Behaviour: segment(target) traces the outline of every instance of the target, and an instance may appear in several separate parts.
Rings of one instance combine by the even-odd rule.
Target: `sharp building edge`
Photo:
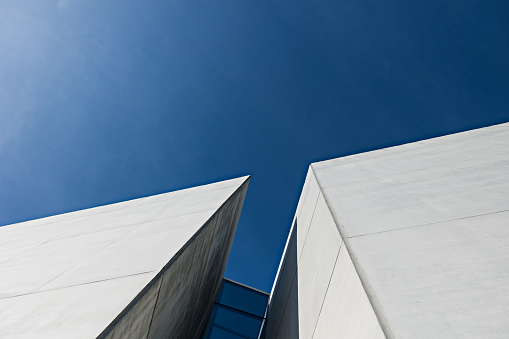
[[[0,228],[0,338],[142,338],[146,339],[195,338],[204,326],[221,283],[249,181],[249,176],[237,179],[36,220]]]
[[[311,164],[307,176],[270,298],[264,339],[285,338],[505,338],[509,333],[509,274],[509,123]]]
[[[264,336],[268,339],[274,338],[386,338],[359,277],[343,240],[313,171],[310,166],[307,176],[275,282],[272,290]]]
[[[309,168],[270,296],[237,283],[222,279],[249,181],[247,177],[21,223],[0,228],[0,338],[26,338],[141,339],[194,338],[207,339],[227,338],[289,339],[330,338],[507,338],[509,329],[509,123],[311,164]]]

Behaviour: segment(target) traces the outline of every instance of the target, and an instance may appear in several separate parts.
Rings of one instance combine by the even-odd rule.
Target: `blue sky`
[[[309,163],[508,121],[509,119],[509,1],[464,0],[428,1],[388,0],[291,1],[285,0],[143,0],[21,0],[0,2],[0,225],[8,224],[251,174],[252,179],[225,276],[268,292],[270,290]]]

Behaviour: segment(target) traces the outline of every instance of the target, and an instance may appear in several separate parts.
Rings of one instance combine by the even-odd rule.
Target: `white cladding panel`
[[[335,338],[339,339],[364,338],[381,339],[385,337],[378,321],[353,265],[351,259],[344,245],[342,246],[339,255],[335,264],[334,272],[331,278],[326,297],[323,304],[314,335],[314,338]]]
[[[509,334],[509,223],[509,123],[318,163],[312,165],[319,184],[345,240],[355,257],[357,270],[363,270],[364,284],[372,289],[372,302],[379,306],[378,310],[396,338],[507,338]]]
[[[300,337],[305,338],[312,338],[318,319],[321,315],[321,311],[324,299],[326,295],[342,241],[337,229],[324,200],[320,193],[316,206],[311,223],[304,242],[304,246],[298,266],[298,274],[299,290],[298,288]]]
[[[282,338],[296,339],[301,338],[382,338],[383,334],[377,319],[342,241],[339,231],[321,192],[311,168],[307,176],[285,250],[271,295],[265,335],[265,339]]]
[[[209,225],[199,240],[203,238],[207,245],[202,258],[192,259],[200,254],[194,250],[180,261],[190,258],[201,265],[218,253],[214,263],[220,266],[204,278],[216,283],[216,275],[222,274],[223,262],[233,239],[230,235],[221,236],[224,246],[211,250],[216,245],[204,235],[218,233],[217,210],[223,211],[226,233],[234,232],[247,184],[239,194],[239,188],[250,179],[244,177],[217,183],[35,220],[7,226],[0,227],[0,338],[96,338],[132,301],[143,289],[144,294],[128,315],[138,315],[144,324],[151,313],[144,312],[141,306],[146,304],[155,307],[154,288],[144,289],[175,256],[190,240],[205,225]],[[128,326],[123,328],[147,332],[148,328]],[[202,288],[203,283],[193,277],[193,285]],[[159,287],[160,279],[150,286]]]

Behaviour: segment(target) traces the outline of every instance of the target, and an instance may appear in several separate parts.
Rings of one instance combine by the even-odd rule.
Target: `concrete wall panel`
[[[159,291],[161,279],[158,279],[150,288],[137,299],[133,307],[128,311],[126,315],[120,318],[119,322],[115,324],[111,334],[107,339],[145,339],[148,335],[157,298]]]
[[[363,338],[368,339],[381,339],[385,337],[375,314],[351,260],[346,248],[342,246],[334,268],[334,270],[314,333],[313,338],[322,339],[332,338],[337,339]]]
[[[359,161],[354,161],[358,155],[349,157],[350,161],[343,165],[320,167],[320,163],[312,165],[325,194],[334,208],[333,212],[344,227],[348,236],[355,236],[473,216],[505,210],[509,205],[509,160],[505,151],[503,139],[509,145],[509,124],[493,127],[493,135],[487,132],[479,133],[475,131],[433,139],[427,143],[422,142],[399,146],[374,152],[380,155],[366,160],[359,154]],[[345,172],[367,173],[362,180],[349,180]]]
[[[198,231],[211,215],[209,211],[174,218],[154,221],[142,224],[131,231],[73,267],[44,287],[46,289],[58,288],[70,284],[77,284],[89,281],[95,281],[133,274],[145,271],[155,271],[163,267],[181,249],[176,246],[170,246],[169,242],[176,243],[184,243]],[[89,272],[84,277],[83,272]]]
[[[275,332],[273,331],[267,334],[266,338],[275,338],[280,339],[291,338],[295,339],[304,338],[300,333],[299,299],[298,298],[298,276],[294,274],[294,278],[292,281],[290,292],[286,301],[284,305],[284,309],[282,315],[281,320],[279,323]]]
[[[508,316],[509,256],[508,243],[509,225],[507,221],[509,206],[509,123],[499,125],[328,161],[312,165],[318,182],[341,232],[355,268],[386,335],[398,338],[502,338],[509,334]]]
[[[238,214],[239,202],[245,194],[245,189],[232,196],[228,201],[204,227],[200,233],[167,269],[164,273],[148,337],[150,339],[185,338],[193,338],[199,333],[206,317],[206,313],[213,303],[215,294],[219,287],[223,275],[236,226]]]
[[[208,320],[208,317],[202,316],[212,310],[226,267],[229,255],[233,242],[236,226],[238,222],[247,187],[244,187],[231,198],[231,203],[220,210],[217,223],[207,252],[203,253],[203,257],[196,255],[193,267],[201,266],[201,272],[199,276],[198,286],[192,296],[191,304],[193,305],[191,312],[190,323],[195,325],[189,327],[187,335],[188,338],[194,338],[198,336]]]
[[[191,314],[191,304],[193,289],[197,284],[197,275],[201,267],[193,267],[196,252],[205,247],[210,243],[210,239],[213,234],[215,225],[217,221],[217,217],[207,224],[204,229],[199,235],[177,259],[164,272],[162,277],[161,286],[148,338],[171,338],[169,337],[181,338],[185,337],[189,324],[189,318]]]
[[[108,326],[112,319],[112,314],[118,314],[126,305],[125,298],[131,298],[140,292],[153,275],[149,274],[142,274],[133,276],[80,285],[38,293],[33,293],[21,296],[13,297],[14,302],[1,313],[0,320],[0,338],[13,339],[27,339],[35,338],[39,339],[64,338],[95,338]]]
[[[391,326],[398,337],[409,338],[455,337],[460,338],[503,338],[508,336],[509,330],[507,322],[509,299],[509,282],[508,278],[509,266],[509,211],[447,222],[353,238],[351,244],[364,268],[369,280],[376,291],[385,313],[391,321]]]
[[[311,338],[313,334],[327,290],[331,277],[336,259],[341,246],[341,238],[322,195],[320,194],[316,208],[303,249],[298,267],[299,332],[302,338]]]
[[[0,338],[146,338],[150,327],[155,338],[159,332],[174,337],[192,336],[199,328],[221,280],[250,178],[245,177],[215,184],[71,213],[13,225],[0,228]],[[164,318],[172,304],[177,310],[172,319]],[[179,322],[174,332],[167,329]],[[183,304],[187,311],[182,313]]]
[[[86,235],[52,241],[48,241],[38,246],[33,247],[11,258],[0,263],[0,298],[12,297],[35,292],[47,285],[57,277],[63,274],[74,266],[76,262],[80,262],[107,246],[116,239],[122,236],[133,228],[125,228],[102,232],[99,236],[86,234]],[[41,260],[41,258],[48,258],[48,260]]]

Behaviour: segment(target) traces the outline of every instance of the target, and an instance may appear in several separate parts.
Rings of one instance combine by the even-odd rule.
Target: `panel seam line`
[[[357,235],[355,235],[347,237],[349,239],[361,237],[365,236],[374,235],[391,232],[403,230],[420,227],[439,224],[444,223],[450,222],[458,220],[462,220],[479,217],[495,214],[507,212],[509,212],[509,210],[503,210],[499,211],[486,213],[483,213],[475,215],[458,218],[450,219],[434,222],[404,227],[376,232]]]
[[[311,338],[314,338],[315,333],[320,317],[327,295],[336,267],[337,262],[343,245],[343,242],[342,242],[338,251],[338,253],[336,257],[333,269],[331,273],[325,294],[321,304],[320,310],[314,328]]]
[[[312,170],[321,192],[324,197],[326,204],[339,232],[340,235],[343,240],[346,249],[349,254],[357,275],[366,294],[382,330],[387,339],[395,339],[395,336],[384,313],[380,303],[363,270],[358,259],[350,245],[349,238],[344,235],[346,233],[333,210],[329,201],[321,186],[312,164],[310,166]]]
[[[86,282],[78,284],[70,285],[52,289],[42,290],[38,290],[33,292],[16,295],[0,298],[0,300],[10,299],[20,297],[36,294],[55,291],[69,288],[98,283],[106,281],[110,281],[129,277],[141,275],[156,272],[156,270],[151,270],[153,271],[148,271],[130,274],[128,275],[110,278],[93,281]]]

